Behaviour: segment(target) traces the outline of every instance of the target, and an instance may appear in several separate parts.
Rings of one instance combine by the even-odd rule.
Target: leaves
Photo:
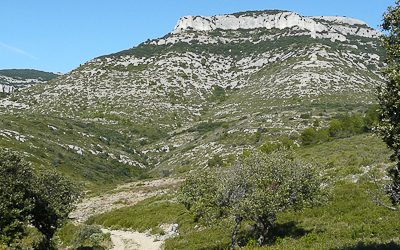
[[[397,167],[389,170],[389,175],[392,179],[392,183],[386,186],[386,190],[392,201],[393,205],[397,205],[400,204],[400,135],[400,1],[398,0],[394,6],[389,7],[384,16],[382,27],[387,33],[383,36],[382,40],[387,53],[387,66],[384,71],[387,78],[386,84],[378,89],[378,98],[380,107],[379,111],[380,115],[380,121],[378,131],[387,145],[394,151],[392,159],[397,161]]]
[[[319,197],[321,180],[314,165],[298,161],[289,151],[279,150],[268,154],[254,152],[248,157],[230,167],[208,168],[199,171],[189,176],[181,188],[179,196],[179,200],[199,219],[203,219],[207,222],[212,222],[218,219],[227,218],[237,224],[244,220],[254,222],[259,225],[260,233],[265,240],[264,232],[275,222],[276,214],[289,208],[300,209],[314,202]]]
[[[6,150],[0,149],[0,188],[0,242],[9,245],[21,238],[25,233],[26,225],[34,225],[45,237],[45,239],[48,243],[56,230],[68,216],[69,212],[73,209],[73,203],[78,197],[78,192],[72,183],[63,177],[53,172],[35,172],[28,163],[23,160],[18,154]]]

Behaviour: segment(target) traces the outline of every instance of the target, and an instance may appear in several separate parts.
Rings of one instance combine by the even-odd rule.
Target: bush
[[[363,116],[359,114],[347,115],[330,121],[328,128],[317,129],[315,125],[312,127],[304,129],[301,134],[300,138],[302,145],[312,145],[334,139],[335,138],[344,138],[349,137],[366,132],[370,132],[377,125],[378,121],[378,116],[377,112],[376,105],[372,105],[365,113]]]
[[[96,226],[88,225],[83,225],[77,233],[74,239],[73,246],[74,249],[87,249],[102,250],[109,249],[112,245],[111,241],[110,234],[106,234],[101,231],[100,227]]]
[[[53,172],[35,172],[34,169],[17,154],[0,148],[0,244],[5,244],[9,246],[20,239],[27,231],[27,226],[32,225],[44,236],[40,248],[47,249],[51,248],[52,244],[51,240],[56,230],[68,217],[73,208],[73,203],[78,197],[78,193],[74,186],[68,180]]]
[[[253,237],[259,245],[265,244],[270,230],[274,225],[277,213],[290,208],[300,209],[305,206],[312,203],[319,195],[321,181],[314,166],[310,164],[303,163],[294,158],[290,152],[279,150],[267,155],[253,152],[248,157],[228,168],[207,168],[189,176],[181,188],[178,199],[199,220],[210,222],[226,218],[231,222],[232,228],[231,240],[232,248],[236,248],[238,244],[237,235],[242,222],[252,222],[256,225],[253,233]]]
[[[325,129],[321,129],[317,130],[316,128],[307,128],[301,133],[300,138],[302,145],[308,146],[306,145],[311,145],[323,142],[330,140],[329,139],[328,131]]]

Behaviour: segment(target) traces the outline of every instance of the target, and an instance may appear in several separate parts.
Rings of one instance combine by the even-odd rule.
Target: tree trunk
[[[257,243],[260,247],[261,246],[265,244],[268,237],[268,233],[271,227],[271,224],[268,222],[264,222],[264,221],[260,219],[258,220],[257,221],[257,229],[259,233],[259,235],[257,239]]]
[[[242,219],[240,216],[235,216],[235,225],[232,233],[231,240],[232,249],[235,250],[238,245],[237,242],[237,235]]]

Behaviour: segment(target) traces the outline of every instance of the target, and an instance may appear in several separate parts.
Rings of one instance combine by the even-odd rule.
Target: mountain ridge
[[[188,30],[201,31],[210,31],[219,29],[226,30],[251,29],[262,28],[271,29],[275,28],[282,29],[296,27],[310,31],[312,37],[327,37],[343,41],[346,39],[343,35],[351,34],[368,37],[378,37],[380,33],[369,27],[365,22],[352,18],[344,17],[324,16],[308,17],[302,16],[294,12],[286,11],[281,11],[265,12],[261,11],[256,13],[246,14],[246,12],[232,14],[213,16],[186,16],[181,18],[176,25],[172,33],[180,33]],[[357,26],[355,27],[339,27],[344,24],[346,25]],[[327,32],[328,36],[322,35]],[[318,21],[323,19],[323,23]]]
[[[178,174],[196,167],[203,166],[216,155],[231,159],[248,149],[257,147],[266,142],[285,136],[297,140],[300,132],[317,120],[322,126],[326,126],[331,118],[352,112],[363,112],[374,100],[374,91],[384,80],[380,70],[383,65],[385,55],[376,36],[365,36],[357,30],[370,28],[339,24],[334,30],[334,34],[346,39],[332,39],[328,33],[307,30],[298,25],[279,26],[280,28],[193,30],[189,29],[144,42],[136,47],[109,55],[97,57],[49,83],[26,88],[0,101],[0,111],[5,118],[0,124],[0,144],[29,153],[31,159],[47,166],[56,165],[59,170],[80,180],[95,183],[119,181],[137,178],[144,173],[155,175],[166,173]],[[322,20],[315,17],[318,21],[307,18],[307,22],[316,23],[322,27],[334,26],[332,18]],[[290,17],[305,23],[303,16],[288,13]],[[47,148],[46,152],[38,152],[36,148]],[[110,180],[109,175],[114,176],[116,180]]]
[[[0,72],[0,93],[4,93],[9,94],[19,89],[32,86],[32,85],[46,83],[46,82],[54,79],[61,75],[57,73],[48,72],[32,69],[2,69]]]

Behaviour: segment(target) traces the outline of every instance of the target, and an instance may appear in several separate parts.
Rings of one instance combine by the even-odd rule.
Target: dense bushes
[[[43,236],[39,249],[48,249],[52,247],[51,241],[56,230],[68,217],[73,208],[73,203],[78,197],[78,193],[74,186],[68,180],[53,172],[37,172],[17,154],[0,148],[0,244],[18,248],[19,240],[27,234],[28,226],[34,226]]]
[[[200,123],[195,127],[188,129],[188,132],[199,132],[200,134],[204,134],[208,132],[213,131],[221,127],[225,127],[229,124],[222,122],[213,122],[210,120],[206,121],[208,122],[204,122]]]
[[[366,132],[370,132],[378,122],[377,106],[373,105],[366,111],[364,115],[357,114],[347,115],[331,120],[328,127],[319,129],[315,127],[310,127],[303,130],[300,136],[300,140],[303,145],[311,145],[331,140],[335,138],[344,138],[359,134]]]

